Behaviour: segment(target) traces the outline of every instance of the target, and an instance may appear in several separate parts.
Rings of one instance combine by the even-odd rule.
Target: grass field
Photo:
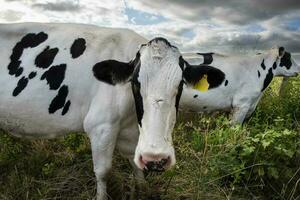
[[[300,200],[300,77],[297,78],[291,78],[283,95],[279,98],[278,89],[281,79],[276,79],[268,89],[254,114],[243,126],[230,127],[226,114],[215,114],[211,116],[192,114],[180,114],[173,136],[176,149],[177,164],[173,169],[161,174],[147,174],[147,182],[135,199],[156,199],[158,193],[162,199],[178,200],[191,199],[277,199]],[[92,199],[95,194],[95,180],[92,168],[91,150],[87,137],[83,134],[71,134],[63,138],[52,140],[37,140],[33,141],[16,139],[1,131],[0,136],[0,199],[6,200],[49,199]],[[108,176],[108,192],[112,199],[127,199],[134,185],[134,181],[129,163],[116,154],[114,161],[114,168]]]

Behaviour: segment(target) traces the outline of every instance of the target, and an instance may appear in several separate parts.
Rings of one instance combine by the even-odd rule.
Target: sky
[[[300,55],[300,0],[185,0],[0,0],[0,23],[29,22],[58,22],[94,24],[99,26],[120,27],[132,29],[138,33],[149,39],[159,36],[167,38],[171,43],[180,48],[182,52],[194,51],[201,52],[212,52],[227,53],[237,52],[242,53],[263,51],[274,46],[283,46],[289,51]]]

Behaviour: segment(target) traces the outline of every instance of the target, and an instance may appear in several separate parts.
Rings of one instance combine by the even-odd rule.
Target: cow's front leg
[[[123,128],[118,137],[117,142],[117,148],[122,156],[128,159],[132,167],[135,181],[136,184],[131,188],[131,195],[130,199],[138,199],[135,197],[136,191],[136,185],[138,189],[140,189],[144,188],[146,184],[143,171],[137,167],[137,166],[134,162],[134,155],[137,144],[139,134],[138,129],[136,124],[134,124],[130,126],[129,127]]]
[[[112,162],[113,152],[115,147],[117,136],[119,129],[116,125],[110,124],[103,124],[94,128],[88,133],[91,143],[92,154],[93,160],[94,170],[97,181],[97,200],[103,200],[107,199],[106,186],[106,181],[105,179],[107,174],[111,168]]]
[[[231,125],[242,124],[244,121],[247,114],[249,110],[249,106],[241,106],[237,107],[234,107],[232,116],[231,121]]]

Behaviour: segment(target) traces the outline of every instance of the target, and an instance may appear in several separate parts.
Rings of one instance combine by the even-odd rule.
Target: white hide
[[[277,64],[277,68],[272,70],[274,76],[294,76],[300,71],[300,67],[291,58],[292,66],[288,71],[286,67],[279,66],[280,61],[278,48],[274,48],[264,54],[256,55],[234,56],[229,56],[217,54],[213,54],[213,62],[209,65],[217,68],[221,70],[225,73],[225,81],[218,87],[204,92],[194,89],[184,87],[180,105],[181,110],[185,111],[202,112],[208,112],[220,110],[227,111],[233,111],[232,122],[235,123],[242,123],[246,117],[249,117],[255,109],[263,93],[262,89],[264,85],[264,81],[269,70],[275,61]],[[183,55],[185,60],[194,64],[200,64],[199,58],[204,58],[200,55],[188,53]],[[266,67],[265,71],[262,69],[261,64],[263,60]],[[226,80],[228,81],[226,87],[225,84]],[[260,78],[258,75],[259,72]]]

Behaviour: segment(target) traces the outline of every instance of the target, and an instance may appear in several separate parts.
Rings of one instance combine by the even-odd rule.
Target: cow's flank
[[[11,61],[8,66],[9,73],[10,75],[14,75],[17,77],[21,75],[23,71],[23,67],[19,66],[21,65],[21,61],[19,60],[21,57],[23,53],[24,49],[28,48],[32,48],[37,46],[47,40],[48,36],[46,33],[42,32],[41,32],[37,34],[34,33],[30,33],[24,36],[14,47],[12,51],[12,53],[10,57],[10,61]]]
[[[79,38],[75,40],[74,41],[72,45],[71,44],[70,52],[73,59],[75,59],[81,56],[84,52],[86,48],[86,42],[84,38]]]
[[[34,63],[37,68],[44,69],[50,68],[43,73],[40,79],[42,80],[46,80],[50,90],[59,90],[57,95],[51,102],[48,110],[50,115],[63,107],[62,115],[65,115],[68,111],[71,104],[70,100],[66,104],[66,100],[68,93],[68,85],[61,86],[63,82],[65,77],[65,73],[67,65],[63,64],[51,66],[55,58],[59,51],[59,48],[52,48],[48,46],[34,58]],[[10,62],[8,66],[9,74],[17,77],[22,74],[23,68],[21,59],[23,52],[26,48],[32,48],[36,47],[40,44],[47,40],[48,34],[42,32],[38,33],[30,33],[24,36],[14,47],[11,54],[10,58]],[[15,89],[13,90],[12,95],[16,97],[25,89],[28,84],[29,80],[34,78],[37,74],[36,70],[29,73],[28,77],[24,76],[19,80]],[[75,40],[72,46],[71,51],[73,56],[77,57],[82,54],[85,48],[85,40],[80,38],[80,39]]]

